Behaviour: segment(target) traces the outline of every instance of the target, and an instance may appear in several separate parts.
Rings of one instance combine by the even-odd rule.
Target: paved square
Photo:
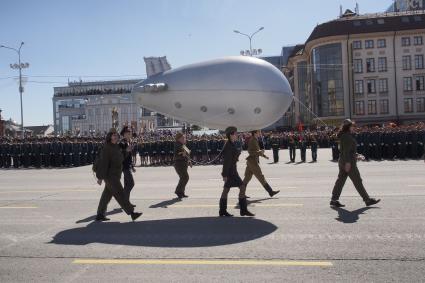
[[[255,179],[249,184],[247,193],[251,198],[250,210],[256,214],[255,218],[236,217],[228,219],[218,218],[218,202],[222,185],[220,176],[221,166],[203,166],[191,168],[187,194],[191,197],[180,202],[173,199],[177,176],[172,167],[139,168],[135,176],[136,184],[131,199],[144,214],[139,221],[132,223],[129,217],[120,211],[115,201],[111,202],[109,209],[111,221],[103,223],[93,222],[102,188],[97,185],[89,167],[67,169],[17,170],[0,170],[0,282],[24,282],[33,281],[56,282],[114,282],[118,281],[151,282],[279,282],[295,281],[365,282],[421,282],[425,276],[425,165],[423,161],[401,161],[361,162],[359,166],[366,188],[372,197],[382,198],[382,202],[376,207],[366,208],[349,180],[344,189],[341,200],[347,207],[337,210],[329,208],[330,194],[337,175],[337,164],[330,161],[330,149],[320,149],[318,163],[289,164],[288,150],[280,151],[281,161],[277,164],[270,164],[262,160],[263,171],[273,188],[282,190],[278,197],[270,199]],[[237,189],[231,189],[228,212],[237,215]],[[239,172],[244,173],[244,158],[240,157]]]

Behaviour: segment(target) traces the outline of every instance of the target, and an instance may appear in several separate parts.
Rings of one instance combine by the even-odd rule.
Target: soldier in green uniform
[[[268,157],[264,154],[264,150],[261,150],[258,141],[258,139],[261,134],[259,130],[255,130],[251,132],[251,136],[248,142],[248,150],[249,156],[247,157],[246,168],[243,183],[245,188],[252,178],[253,174],[254,175],[272,198],[275,195],[281,191],[274,191],[267,182],[263,174],[259,165],[259,158],[260,156],[268,159]]]
[[[357,159],[361,158],[361,156],[357,154],[357,144],[351,132],[354,123],[349,119],[345,119],[338,135],[340,142],[339,173],[338,178],[333,188],[332,197],[330,204],[333,207],[343,207],[345,206],[338,201],[347,178],[350,177],[356,189],[363,199],[366,205],[369,206],[379,203],[380,199],[376,200],[377,199],[370,198],[363,185],[362,180],[357,165]]]
[[[190,157],[190,152],[187,151],[187,147],[185,146],[186,142],[186,136],[181,133],[177,133],[175,137],[174,152],[174,167],[179,177],[179,181],[177,186],[175,190],[175,193],[179,199],[183,198],[188,197],[185,193],[185,188],[189,180],[188,167],[190,164],[189,155]]]
[[[280,143],[280,139],[276,136],[272,135],[271,140],[271,145],[273,152],[273,159],[274,163],[278,163],[279,161],[279,155]]]
[[[227,140],[222,151],[224,162],[223,164],[222,175],[224,183],[223,191],[219,203],[220,207],[219,214],[220,217],[229,217],[234,216],[227,212],[227,199],[230,188],[235,187],[239,187],[239,196],[240,216],[256,216],[247,210],[247,202],[245,194],[246,187],[244,185],[242,180],[239,175],[237,171],[237,164],[240,153],[236,145],[237,137],[237,129],[234,127],[229,127],[225,130],[226,134]]]
[[[116,130],[112,128],[107,135],[105,144],[100,154],[95,170],[99,185],[101,185],[103,180],[105,183],[105,187],[100,200],[99,203],[96,220],[99,221],[107,221],[106,214],[107,206],[113,196],[124,211],[129,215],[130,215],[133,221],[140,217],[142,213],[135,212],[133,207],[125,196],[123,187],[120,181],[124,157],[118,144],[119,136]]]
[[[296,142],[293,134],[292,133],[289,137],[289,143],[288,141],[289,146],[290,162],[294,163],[295,162],[296,154]]]

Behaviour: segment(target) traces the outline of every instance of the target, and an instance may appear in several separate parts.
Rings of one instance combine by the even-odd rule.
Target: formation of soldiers
[[[92,163],[104,141],[104,138],[64,138],[28,138],[24,140],[18,139],[10,139],[4,138],[0,140],[0,168],[50,168],[73,167],[84,166]]]
[[[104,141],[104,137],[55,137],[53,138],[29,138],[24,140],[4,138],[0,139],[0,168],[52,168],[85,166],[92,163]],[[424,155],[425,135],[425,123],[419,123],[402,127],[391,124],[384,127],[357,127],[354,134],[358,144],[358,153],[363,154],[367,160],[419,159]],[[289,149],[290,161],[295,162],[299,151],[300,162],[306,162],[306,152],[309,147],[311,151],[311,158],[313,162],[317,160],[317,148],[332,148],[332,159],[336,161],[339,157],[338,140],[336,136],[338,129],[334,128],[327,128],[311,131],[307,130],[300,132],[287,131],[283,132],[264,132],[259,142],[261,148],[267,150],[273,150],[274,163],[279,161],[279,150]],[[131,142],[133,150],[132,152],[133,166],[173,166],[174,146],[174,133],[170,131],[162,131],[160,132],[151,132],[138,136],[134,136]],[[187,146],[191,151],[190,157],[193,161],[193,165],[214,164],[222,164],[222,158],[220,154],[226,140],[225,134],[204,135],[200,136],[187,134]],[[241,133],[237,144],[242,150],[246,150],[250,134]]]

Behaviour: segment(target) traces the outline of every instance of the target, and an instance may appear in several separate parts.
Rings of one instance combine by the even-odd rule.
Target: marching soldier
[[[131,132],[129,126],[124,126],[120,133],[123,138],[119,145],[122,151],[123,159],[122,169],[124,177],[124,194],[125,198],[129,201],[132,206],[135,207],[130,201],[130,194],[135,184],[132,172],[134,173],[135,169],[132,162],[132,155],[133,147],[131,144]]]
[[[189,180],[188,167],[190,165],[190,152],[186,146],[186,139],[185,135],[181,133],[177,133],[175,137],[174,152],[174,166],[175,170],[179,177],[179,181],[175,191],[175,193],[179,199],[189,197],[185,193],[185,188]]]
[[[268,193],[270,197],[272,197],[281,191],[274,191],[267,182],[263,174],[259,165],[259,158],[260,156],[268,159],[263,150],[261,150],[258,141],[258,139],[261,134],[259,130],[255,130],[251,132],[251,137],[248,143],[248,151],[249,155],[246,159],[246,168],[243,183],[246,188],[251,179],[253,175],[258,179],[261,184]]]
[[[98,164],[96,164],[96,176],[98,180],[98,184],[101,185],[104,180],[105,186],[98,207],[96,219],[98,221],[107,221],[106,214],[107,206],[112,198],[113,196],[124,211],[129,215],[133,221],[140,217],[143,213],[134,212],[134,208],[124,195],[123,188],[120,180],[122,172],[123,155],[118,144],[119,138],[118,134],[115,129],[111,129],[107,135],[106,140],[98,160]]]
[[[332,197],[330,204],[333,207],[343,207],[345,206],[338,201],[347,178],[350,177],[356,189],[363,199],[367,207],[378,203],[381,199],[375,200],[377,199],[370,198],[364,187],[357,165],[357,159],[362,158],[357,153],[357,145],[352,133],[352,127],[354,123],[349,119],[345,119],[338,135],[340,142],[339,173],[338,178],[333,188]]]
[[[237,129],[234,127],[229,127],[224,131],[226,132],[227,140],[223,149],[222,153],[224,160],[223,165],[222,174],[224,185],[219,204],[220,207],[219,214],[220,217],[229,217],[234,216],[227,212],[227,201],[228,195],[230,188],[235,187],[239,187],[239,196],[240,216],[256,216],[247,210],[247,202],[245,194],[246,187],[244,186],[243,182],[238,173],[236,164],[240,155],[240,151],[235,144],[237,140]]]

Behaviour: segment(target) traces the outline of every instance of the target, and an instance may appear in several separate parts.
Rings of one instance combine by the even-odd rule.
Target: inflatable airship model
[[[229,126],[235,126],[240,131],[246,131],[265,128],[280,119],[288,109],[293,99],[293,95],[289,84],[282,72],[266,61],[254,57],[239,56],[223,58],[185,66],[167,71],[151,76],[135,85],[132,92],[137,103],[150,110],[190,123],[210,128],[223,130]]]

